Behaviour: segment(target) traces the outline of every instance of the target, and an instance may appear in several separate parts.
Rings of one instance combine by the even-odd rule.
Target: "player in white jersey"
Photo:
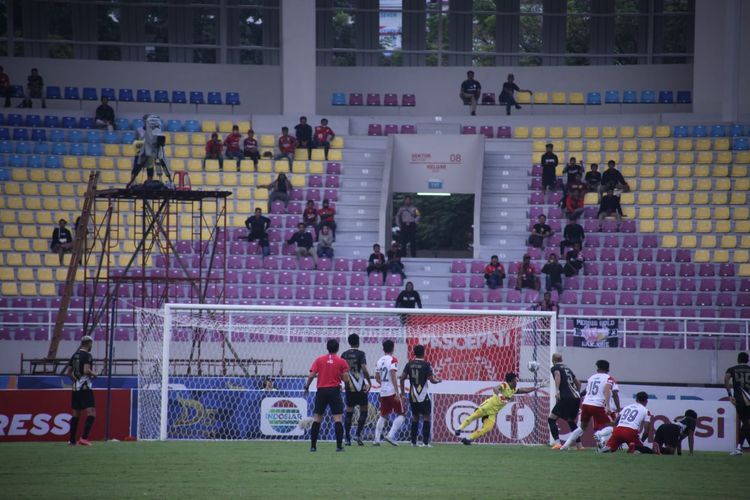
[[[567,450],[584,432],[592,419],[594,423],[594,431],[598,431],[611,422],[610,418],[607,413],[609,401],[616,382],[609,374],[609,362],[605,360],[599,360],[596,362],[597,372],[588,379],[585,396],[581,408],[578,428],[572,432],[565,443],[559,450],[563,451]]]
[[[648,400],[648,394],[642,391],[636,394],[636,403],[627,406],[623,409],[618,418],[617,424],[611,436],[604,447],[598,450],[603,453],[614,452],[623,444],[628,444],[628,453],[632,453],[643,446],[638,434],[641,429],[643,430],[643,440],[647,438],[649,431],[651,415],[646,407]]]
[[[394,344],[392,340],[384,340],[383,345],[384,354],[378,361],[376,365],[376,380],[380,385],[380,416],[376,424],[374,445],[379,446],[383,429],[389,415],[394,412],[397,415],[389,432],[384,439],[393,446],[397,446],[396,440],[397,434],[403,423],[404,419],[404,413],[401,399],[403,395],[399,393],[397,381],[398,361],[394,355],[393,357]]]

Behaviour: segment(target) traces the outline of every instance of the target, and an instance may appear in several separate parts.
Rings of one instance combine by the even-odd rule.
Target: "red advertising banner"
[[[71,389],[48,389],[46,390],[0,390],[0,442],[19,441],[64,441],[68,439],[72,414],[71,405]],[[110,438],[122,440],[130,434],[131,406],[131,390],[127,389],[112,390],[110,433]],[[93,441],[104,439],[105,427],[105,413],[107,398],[107,390],[94,390],[97,415],[90,437]],[[83,430],[83,421],[80,422],[78,436]]]

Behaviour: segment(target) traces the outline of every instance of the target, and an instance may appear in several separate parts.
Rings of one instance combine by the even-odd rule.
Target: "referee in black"
[[[551,373],[555,381],[555,385],[556,389],[555,398],[556,403],[551,412],[548,419],[549,426],[552,437],[555,441],[553,448],[557,449],[563,444],[559,437],[559,430],[556,422],[560,418],[564,419],[569,425],[571,432],[577,428],[575,421],[579,411],[580,403],[580,390],[581,384],[571,369],[564,364],[561,353],[554,353],[552,357],[553,365],[551,368]]]
[[[93,358],[91,354],[93,339],[89,336],[83,336],[78,349],[70,359],[66,369],[66,375],[72,379],[72,402],[73,416],[70,423],[70,436],[69,445],[91,446],[91,443],[88,438],[96,417],[96,412],[94,394],[92,388],[92,382],[96,375],[93,371]],[[86,411],[86,416],[82,437],[76,441],[76,435],[81,411]]]

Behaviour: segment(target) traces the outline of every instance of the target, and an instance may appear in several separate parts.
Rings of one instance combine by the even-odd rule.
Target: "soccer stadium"
[[[750,447],[750,143],[750,0],[5,0],[0,2],[0,287],[0,498],[55,498],[86,493],[97,498],[330,498],[451,498],[510,497],[724,498],[746,496]]]

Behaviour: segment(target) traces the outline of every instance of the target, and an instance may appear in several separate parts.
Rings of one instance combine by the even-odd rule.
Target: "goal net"
[[[348,348],[347,337],[354,332],[360,336],[360,348],[366,353],[369,372],[374,374],[375,363],[382,354],[382,341],[393,340],[400,371],[411,356],[413,345],[425,345],[425,357],[443,383],[430,385],[433,404],[432,433],[433,442],[455,442],[454,430],[472,413],[509,371],[519,374],[519,387],[544,386],[536,393],[517,395],[498,415],[496,426],[479,442],[496,443],[545,444],[550,440],[546,419],[550,408],[550,361],[556,335],[552,313],[528,311],[415,310],[170,304],[159,310],[138,309],[138,438],[146,440],[167,439],[305,439],[310,436],[306,426],[313,409],[315,383],[307,396],[303,386],[313,360],[326,352],[326,340],[337,338],[343,351]],[[374,379],[363,437],[371,440],[378,415],[378,386]],[[330,415],[326,415],[321,428],[321,439],[333,439]],[[409,426],[405,424],[399,433],[400,440],[408,440]],[[482,422],[474,422],[464,430],[471,432]]]

